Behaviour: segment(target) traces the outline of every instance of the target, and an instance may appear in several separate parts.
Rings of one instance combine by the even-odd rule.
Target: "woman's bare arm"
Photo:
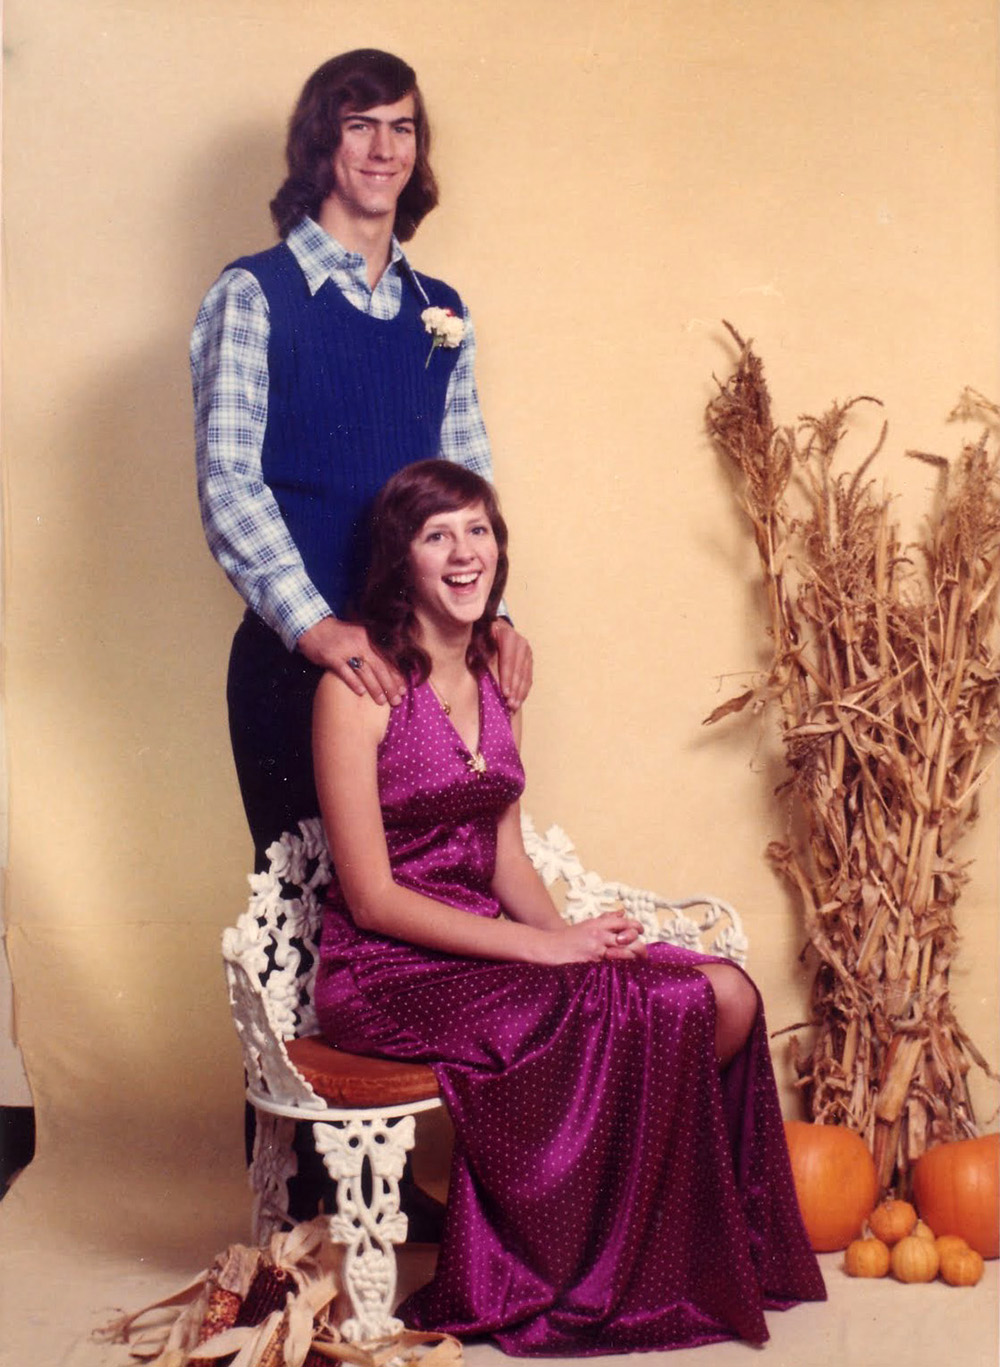
[[[366,695],[356,696],[335,676],[326,673],[320,683],[314,704],[313,743],[317,790],[327,836],[343,895],[358,927],[426,947],[464,956],[546,963],[598,960],[614,950],[617,935],[629,925],[623,914],[611,913],[583,924],[546,929],[502,917],[494,919],[474,915],[398,885],[392,876],[379,801],[377,781],[377,748],[389,721],[388,709],[379,707]]]
[[[549,932],[561,930],[566,925],[525,851],[521,835],[519,804],[514,803],[505,812],[498,823],[496,865],[491,887],[506,914],[516,921]]]
[[[557,910],[549,893],[526,853],[522,839],[519,803],[514,803],[505,811],[498,824],[496,866],[491,886],[506,914],[517,921],[551,933],[564,930],[567,924]],[[639,940],[640,926],[629,919],[624,928],[616,934],[616,943],[605,951],[605,958],[632,958],[645,952],[645,945]],[[522,725],[521,713],[517,713],[512,719],[513,735],[520,748]]]

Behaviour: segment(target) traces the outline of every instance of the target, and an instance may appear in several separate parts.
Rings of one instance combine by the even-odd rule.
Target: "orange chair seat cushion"
[[[284,1041],[293,1065],[320,1096],[334,1106],[373,1108],[430,1099],[439,1096],[438,1083],[433,1071],[426,1065],[352,1054],[329,1045],[321,1036],[312,1036]]]

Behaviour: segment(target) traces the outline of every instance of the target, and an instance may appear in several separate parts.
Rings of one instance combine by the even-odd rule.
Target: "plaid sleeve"
[[[302,633],[332,611],[307,574],[272,493],[263,480],[261,460],[267,414],[269,317],[266,300],[255,277],[248,270],[227,270],[207,294],[195,321],[190,351],[195,413],[196,455],[201,517],[210,549],[244,600],[276,631],[290,650]]]
[[[459,463],[492,482],[492,463],[490,446],[480,409],[474,374],[475,350],[475,335],[470,315],[465,308],[464,317],[466,328],[458,358],[450,379],[446,397],[446,406],[440,437],[439,453],[441,457]]]
[[[459,356],[451,377],[446,397],[446,409],[441,432],[440,457],[460,463],[493,484],[491,449],[480,409],[474,374],[475,348],[475,335],[470,313],[464,308],[464,319],[466,327]],[[498,614],[511,620],[505,599],[498,607]]]

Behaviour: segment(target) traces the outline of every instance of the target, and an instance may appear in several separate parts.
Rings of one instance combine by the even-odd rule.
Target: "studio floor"
[[[91,1333],[121,1311],[135,1309],[179,1288],[229,1243],[247,1238],[249,1199],[238,1164],[200,1165],[198,1179],[165,1161],[160,1171],[147,1167],[138,1183],[126,1157],[109,1147],[107,1161],[85,1178],[66,1164],[40,1157],[16,1179],[0,1206],[0,1361],[3,1367],[126,1367],[132,1360],[125,1348],[95,1342]],[[767,1316],[772,1339],[762,1350],[734,1342],[664,1354],[635,1355],[635,1362],[667,1361],[674,1367],[737,1367],[759,1362],[771,1367],[877,1367],[887,1362],[922,1367],[998,1367],[998,1261],[988,1263],[983,1281],[976,1288],[956,1290],[939,1283],[909,1287],[890,1281],[859,1282],[844,1275],[839,1253],[820,1258],[830,1300]],[[403,1290],[429,1275],[435,1254],[431,1247],[405,1248],[400,1261]],[[466,1348],[467,1367],[501,1367],[505,1355],[486,1345]],[[624,1367],[631,1358],[588,1359]]]

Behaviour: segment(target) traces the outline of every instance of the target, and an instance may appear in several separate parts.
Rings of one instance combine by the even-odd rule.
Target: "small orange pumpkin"
[[[869,1217],[869,1225],[874,1235],[890,1246],[911,1235],[917,1223],[917,1212],[909,1202],[889,1197],[873,1210]]]
[[[785,1121],[785,1132],[799,1207],[812,1249],[818,1253],[842,1250],[857,1236],[877,1197],[877,1177],[871,1153],[859,1135],[843,1126]]]
[[[944,1235],[939,1236],[935,1240],[935,1246],[939,1255],[939,1259],[943,1259],[946,1254],[951,1251],[965,1249],[969,1247],[966,1241],[958,1235]]]
[[[984,1258],[996,1258],[1000,1253],[1000,1134],[994,1133],[983,1137],[939,1145],[925,1152],[914,1165],[913,1176],[914,1195],[922,1217],[939,1233],[959,1235]]]
[[[984,1260],[979,1254],[969,1247],[946,1250],[940,1257],[940,1272],[942,1279],[952,1286],[969,1286],[977,1284],[983,1275],[984,1267]]]
[[[906,1283],[920,1283],[933,1281],[939,1269],[939,1258],[934,1244],[929,1240],[911,1235],[906,1235],[893,1246],[891,1253],[891,1266],[894,1276],[900,1281]]]
[[[928,1224],[922,1220],[918,1219],[911,1232],[916,1237],[924,1238],[935,1242],[935,1234]]]
[[[880,1240],[872,1236],[851,1241],[845,1252],[845,1270],[851,1277],[870,1278],[877,1278],[886,1276],[890,1266],[890,1249]]]

